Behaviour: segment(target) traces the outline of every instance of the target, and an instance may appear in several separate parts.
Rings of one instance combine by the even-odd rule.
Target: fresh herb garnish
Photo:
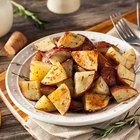
[[[140,116],[140,114],[137,114],[137,113],[140,108],[139,106],[132,115],[129,115],[129,111],[124,118],[124,119],[118,121],[110,124],[109,126],[103,129],[101,128],[96,127],[92,127],[95,131],[94,135],[96,135],[102,138],[104,138],[111,134],[112,133],[123,128],[128,125],[131,126],[135,124],[136,123],[137,123],[140,130],[140,125],[139,123],[138,116]]]
[[[35,25],[40,29],[44,29],[44,25],[43,21],[39,19],[36,15],[36,14],[31,11],[27,9],[21,5],[12,0],[11,1],[11,2],[16,8],[16,12],[21,14],[24,15],[24,16],[29,18],[34,21]]]

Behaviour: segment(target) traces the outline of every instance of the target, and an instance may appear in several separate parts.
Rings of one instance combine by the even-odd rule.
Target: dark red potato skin
[[[108,85],[112,87],[113,86],[117,84],[116,77],[116,72],[114,68],[113,67],[105,66],[101,71],[101,75],[102,77]]]
[[[112,44],[108,43],[104,41],[100,41],[98,42],[94,42],[94,45],[98,51],[102,53],[106,53],[109,48],[112,47],[116,50],[119,51],[118,47]]]

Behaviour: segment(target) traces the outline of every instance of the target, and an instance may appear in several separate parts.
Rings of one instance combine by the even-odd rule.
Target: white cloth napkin
[[[37,119],[29,118],[29,119],[26,124],[26,125],[31,133],[32,133],[37,140],[97,140],[101,139],[93,135],[94,131],[91,127],[93,126],[104,127],[111,123],[112,122],[119,120],[124,117],[126,113],[124,113],[124,114],[118,117],[103,123],[93,125],[89,126],[77,127],[71,127],[59,126],[51,124],[36,120]],[[116,133],[111,134],[109,137],[102,139],[105,140],[140,140],[140,132],[137,125],[135,125],[131,127],[127,127]],[[128,24],[135,33],[140,37],[140,31],[138,31],[137,26],[127,21]],[[118,37],[114,28],[107,33],[108,34]],[[131,113],[140,105],[138,104],[137,103],[130,111]],[[138,51],[140,52],[140,48],[137,47]]]

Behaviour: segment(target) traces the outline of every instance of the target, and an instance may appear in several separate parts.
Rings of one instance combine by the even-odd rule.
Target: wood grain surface
[[[99,0],[81,0],[82,4],[80,9],[76,12],[71,14],[65,15],[60,15],[54,14],[48,11],[46,7],[46,0],[17,0],[17,1],[33,11],[38,11],[37,15],[47,22],[45,24],[45,30],[42,31],[36,28],[31,21],[25,20],[24,17],[18,14],[14,14],[14,22],[13,26],[11,30],[7,35],[2,38],[0,38],[0,41],[5,41],[9,38],[10,34],[14,31],[20,31],[24,33],[27,37],[28,39],[28,43],[29,43],[37,39],[50,34],[62,31],[75,30],[84,30],[94,25],[97,25],[97,26],[90,28],[91,31],[91,29],[95,31],[103,32],[107,32],[112,26],[111,22],[107,21],[102,24],[98,25],[97,24],[104,21],[104,20],[109,19],[110,14],[118,11],[123,13],[124,12],[134,9],[136,4],[135,0],[126,0],[128,1],[120,0],[105,0],[107,1]],[[21,140],[23,139],[30,140],[34,139],[21,125],[14,117],[1,100],[0,101],[0,109],[2,113],[3,123],[2,127],[0,130],[0,140],[2,139],[7,140]],[[4,71],[6,69],[12,58],[10,58],[0,57],[0,72]],[[135,22],[136,22],[136,17],[135,12],[132,12],[132,16],[126,16],[130,21]]]

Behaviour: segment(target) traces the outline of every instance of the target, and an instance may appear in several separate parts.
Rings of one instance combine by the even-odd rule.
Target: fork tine
[[[120,24],[121,22],[123,26],[126,31],[130,33],[128,34],[131,36],[137,37],[131,29],[126,23],[126,22],[123,17],[119,12],[117,15],[120,16]]]
[[[120,38],[125,39],[125,37],[123,33],[122,34],[122,30],[121,32],[120,30],[116,25],[114,20],[112,19],[116,16],[115,15],[111,15],[113,16],[110,16],[110,18],[112,22],[113,26],[114,26],[117,33],[120,37]]]

